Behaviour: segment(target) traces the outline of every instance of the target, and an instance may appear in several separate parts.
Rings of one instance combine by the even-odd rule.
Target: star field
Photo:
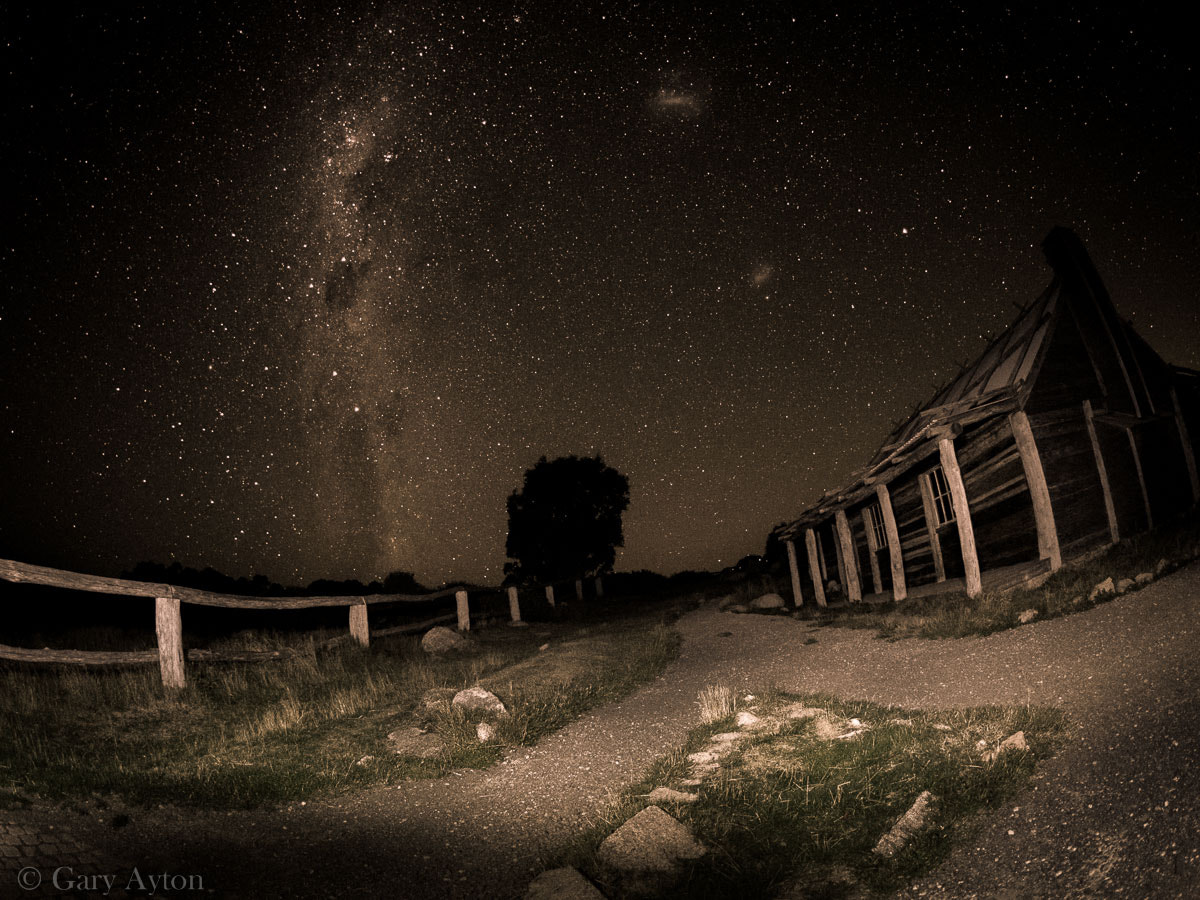
[[[424,582],[501,579],[508,495],[540,455],[598,454],[629,478],[631,497],[617,569],[719,568],[762,548],[767,532],[865,460],[890,427],[982,348],[1050,279],[1038,243],[1054,223],[1079,230],[1121,311],[1168,361],[1199,368],[1196,72],[1192,54],[1166,21],[1065,11],[975,13],[936,4],[885,13],[752,3],[725,14],[695,5],[665,11],[618,3],[580,12],[551,5],[349,4],[338,7],[282,3],[251,12],[208,7],[127,12],[11,8],[5,31],[6,126],[0,144],[9,178],[0,336],[0,556],[110,574],[148,558],[295,583],[411,570]]]

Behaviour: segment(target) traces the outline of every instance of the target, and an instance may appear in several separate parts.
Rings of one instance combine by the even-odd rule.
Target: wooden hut
[[[1054,275],[1049,286],[981,355],[894,432],[863,469],[774,534],[787,545],[795,602],[808,592],[822,606],[833,580],[851,603],[870,593],[901,600],[907,596],[964,588],[973,597],[985,587],[1000,590],[1058,568],[1064,561],[1164,522],[1200,503],[1200,483],[1193,448],[1200,437],[1200,373],[1168,366],[1119,316],[1079,237],[1068,229],[1054,228],[1042,245]],[[811,590],[802,590],[801,563],[806,561]]]

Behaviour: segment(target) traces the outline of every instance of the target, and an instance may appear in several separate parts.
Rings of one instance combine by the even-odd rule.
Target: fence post
[[[518,590],[515,586],[509,586],[507,590],[510,610],[510,615],[512,623],[522,623],[519,603]]]
[[[164,687],[173,690],[182,689],[185,685],[184,662],[180,601],[175,598],[155,598],[155,621],[161,674]]]
[[[601,576],[597,575],[594,579],[595,596],[602,599],[604,595],[603,584]]]
[[[583,583],[582,579],[575,579],[575,591],[578,603],[583,601]]]
[[[468,601],[468,593],[464,590],[460,590],[455,593],[458,624],[458,629],[465,632],[470,630],[470,621]]]
[[[364,647],[369,647],[368,609],[365,600],[349,605],[349,627],[352,640]]]
[[[555,608],[554,585],[546,585],[545,590],[545,594],[548,602],[551,608]]]

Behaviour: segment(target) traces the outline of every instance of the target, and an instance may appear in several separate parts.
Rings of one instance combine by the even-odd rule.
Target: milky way
[[[1198,239],[1196,70],[1182,39],[1134,9],[1115,16],[960,11],[924,3],[880,15],[868,9],[716,8],[388,6],[365,2],[339,6],[267,3],[251,12],[165,6],[134,12],[14,7],[4,71],[10,106],[0,148],[11,183],[12,236],[2,246],[0,555],[112,574],[148,558],[296,582],[410,570],[431,584],[454,578],[499,581],[504,560],[505,499],[541,455],[600,454],[629,478],[631,497],[617,569],[717,568],[762,548],[767,532],[864,461],[896,419],[925,400],[1049,281],[1037,244],[1055,223],[1079,230],[1122,312],[1170,362],[1200,367],[1195,272]]]

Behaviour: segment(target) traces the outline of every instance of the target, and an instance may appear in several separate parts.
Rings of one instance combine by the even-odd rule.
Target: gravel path
[[[539,859],[662,753],[678,744],[698,720],[697,693],[713,682],[756,691],[773,684],[790,691],[821,691],[892,704],[934,707],[1026,702],[1064,707],[1075,724],[1072,743],[1040,769],[1033,783],[1009,808],[982,818],[975,839],[906,893],[942,897],[1200,897],[1200,566],[1192,566],[1142,590],[1086,612],[989,636],[952,641],[878,641],[869,632],[812,626],[789,619],[729,614],[705,608],[682,618],[683,655],[664,675],[623,702],[596,711],[532,748],[521,749],[496,768],[364,792],[349,798],[246,813],[199,813],[165,809],[134,811],[132,824],[115,831],[91,817],[62,813],[64,827],[104,856],[157,872],[203,875],[204,887],[221,896],[394,896],[422,898],[519,896],[539,868]],[[26,827],[39,812],[0,814],[0,820]]]

